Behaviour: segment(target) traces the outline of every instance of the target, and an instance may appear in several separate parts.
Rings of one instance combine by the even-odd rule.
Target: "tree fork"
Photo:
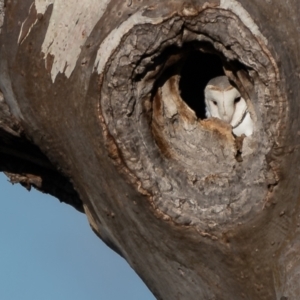
[[[280,27],[276,18],[278,11],[270,12],[268,5],[257,1],[236,0],[206,1],[103,1],[99,4],[85,3],[23,0],[2,2],[0,24],[1,33],[0,88],[4,96],[0,108],[0,145],[1,169],[9,172],[11,178],[50,193],[85,212],[93,229],[99,237],[128,261],[158,299],[278,299],[285,297],[296,300],[299,293],[298,276],[298,239],[299,197],[297,161],[299,157],[297,143],[299,122],[297,118],[297,85],[289,61],[293,60],[299,70],[295,41],[292,36],[296,26],[287,15],[297,16],[296,2],[286,5],[274,0],[273,7],[280,9]],[[230,126],[217,119],[204,119],[196,109],[198,92],[190,90],[189,81],[194,80],[190,65],[197,56],[201,63],[196,64],[203,85],[205,73],[218,75],[216,65],[219,60],[221,67],[246,100],[255,125],[254,134],[246,138],[235,138]],[[26,160],[26,171],[18,168]],[[277,42],[285,41],[285,49]],[[10,150],[7,154],[8,139]],[[288,58],[286,48],[290,49]]]

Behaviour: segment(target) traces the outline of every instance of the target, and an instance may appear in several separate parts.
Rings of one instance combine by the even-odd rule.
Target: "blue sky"
[[[92,232],[85,216],[69,206],[48,195],[39,192],[33,189],[29,192],[19,184],[11,185],[4,174],[0,172],[0,197],[1,201],[0,218],[0,299],[7,300],[98,300],[117,300],[121,299],[140,300],[151,300],[155,299],[144,284],[131,268],[126,261],[111,250]]]

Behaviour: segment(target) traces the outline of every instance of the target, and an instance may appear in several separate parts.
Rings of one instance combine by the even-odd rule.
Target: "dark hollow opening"
[[[205,53],[198,51],[193,51],[188,54],[186,59],[183,65],[180,73],[181,77],[179,84],[179,88],[181,92],[181,96],[184,101],[188,104],[190,108],[194,110],[198,118],[202,119],[206,119],[205,110],[204,91],[205,87],[209,80],[215,77],[225,75],[222,66],[222,62],[219,56],[214,54]]]

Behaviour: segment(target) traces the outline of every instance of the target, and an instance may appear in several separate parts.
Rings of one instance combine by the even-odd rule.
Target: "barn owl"
[[[240,136],[244,133],[247,137],[251,135],[253,131],[253,122],[250,115],[246,102],[241,96],[238,90],[232,86],[226,76],[220,76],[214,78],[209,81],[205,88],[204,95],[205,93],[206,115],[208,117],[215,117],[220,119],[230,124],[233,128],[233,132],[236,136]]]

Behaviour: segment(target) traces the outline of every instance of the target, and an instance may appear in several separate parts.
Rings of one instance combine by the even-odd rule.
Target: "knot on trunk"
[[[278,74],[276,66],[263,40],[252,33],[239,17],[229,11],[217,7],[206,8],[191,15],[175,14],[158,22],[151,22],[146,12],[141,15],[149,20],[133,26],[122,38],[119,45],[107,60],[101,80],[100,118],[104,128],[110,155],[129,181],[141,192],[149,196],[149,200],[157,212],[179,224],[194,225],[206,230],[233,222],[245,221],[250,212],[261,211],[271,192],[269,187],[275,185],[279,179],[272,165],[275,159],[270,156],[274,145],[280,144],[280,128],[284,127],[285,114],[284,105],[278,86]],[[233,135],[231,126],[217,119],[203,119],[203,89],[193,90],[189,84],[196,76],[192,69],[199,70],[199,85],[204,87],[208,80],[224,71],[233,82],[247,102],[251,116],[256,123],[253,136],[237,140]]]

